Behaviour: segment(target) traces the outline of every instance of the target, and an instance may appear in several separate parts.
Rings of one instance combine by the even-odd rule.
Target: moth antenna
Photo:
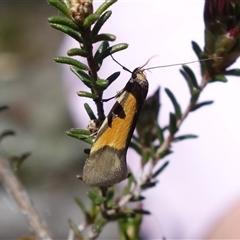
[[[149,58],[145,64],[138,68],[141,69],[147,65],[150,61],[151,60],[159,55],[153,55],[153,56]],[[147,70],[149,69],[145,69],[143,70]]]
[[[144,69],[145,70],[147,70],[159,68],[163,68],[173,66],[183,65],[199,62],[206,61],[214,59],[223,58],[221,57],[214,57],[210,58],[204,59],[193,61],[182,63],[180,63],[165,65],[152,67]]]
[[[132,75],[132,71],[131,71],[117,61],[112,55],[113,54],[110,55],[115,62],[119,65],[126,71],[130,72]]]

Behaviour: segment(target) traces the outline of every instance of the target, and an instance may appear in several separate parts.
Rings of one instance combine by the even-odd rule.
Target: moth
[[[126,179],[128,175],[128,170],[126,160],[127,149],[128,149],[137,121],[148,92],[148,82],[142,66],[137,68],[133,71],[130,79],[121,92],[117,94],[117,99],[114,105],[98,131],[97,135],[83,169],[82,180],[88,185],[94,187],[107,187],[118,183]]]

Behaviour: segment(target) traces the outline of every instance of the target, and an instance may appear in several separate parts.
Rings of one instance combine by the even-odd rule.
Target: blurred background
[[[13,1],[0,1],[0,105],[8,105],[9,109],[0,113],[0,132],[10,128],[16,132],[16,137],[7,137],[0,143],[0,156],[8,157],[30,151],[32,154],[20,168],[19,176],[29,193],[30,197],[41,216],[45,219],[56,238],[66,238],[69,230],[67,220],[71,218],[78,223],[82,217],[74,200],[74,196],[85,197],[82,193],[85,189],[83,184],[74,177],[81,171],[84,158],[83,153],[84,146],[78,141],[66,135],[65,131],[73,127],[67,107],[60,76],[60,66],[52,60],[56,56],[64,34],[53,29],[48,25],[47,18],[58,13],[55,9],[44,1]],[[28,226],[11,197],[0,184],[0,239],[15,239],[29,233]]]
[[[63,85],[62,68],[52,60],[59,52],[63,54],[75,44],[66,39],[66,45],[60,49],[64,34],[53,29],[48,25],[47,18],[59,13],[44,1],[0,1],[0,105],[8,105],[10,109],[0,113],[0,132],[10,128],[16,132],[16,136],[4,139],[0,146],[0,155],[8,157],[30,151],[32,155],[24,162],[18,173],[40,215],[47,223],[55,239],[66,239],[69,229],[67,221],[70,218],[77,223],[81,222],[82,215],[74,201],[75,196],[85,199],[86,187],[74,177],[80,173],[86,156],[82,153],[86,145],[66,135],[65,131],[79,123],[84,128],[88,120],[82,115],[82,106],[77,106],[79,99],[75,94],[81,84],[76,78],[69,78],[74,75],[68,70],[69,75]],[[214,100],[214,104],[190,115],[183,125],[179,134],[191,133],[199,135],[199,139],[172,145],[176,154],[170,155],[171,164],[161,177],[161,182],[155,190],[148,193],[149,201],[146,208],[155,213],[152,216],[153,223],[146,217],[147,232],[149,226],[157,232],[164,230],[167,237],[174,236],[196,239],[205,234],[222,212],[239,194],[239,176],[240,167],[238,159],[239,137],[238,138],[240,116],[239,111],[239,79],[232,77],[227,84],[218,83],[210,85],[201,96],[201,101]],[[204,1],[169,1],[150,1],[152,7],[150,13],[146,1],[119,1],[116,5],[112,19],[112,24],[107,31],[118,36],[118,42],[128,42],[130,46],[127,53],[119,53],[116,59],[130,69],[140,66],[150,57],[158,53],[160,57],[152,59],[150,66],[178,63],[196,60],[190,44],[191,40],[197,41],[202,48],[204,45],[202,12]],[[13,239],[29,234],[28,226],[8,192],[0,184],[0,239]],[[162,69],[148,74],[150,84],[149,95],[151,95],[161,83],[161,89],[168,87],[173,91],[184,110],[189,98],[188,88],[179,73],[180,66]],[[161,96],[162,103],[160,124],[167,124],[172,105],[164,92]],[[129,73],[122,71],[121,78],[106,98],[112,97],[115,92],[123,87],[129,77]],[[107,239],[117,239],[115,224],[110,224],[101,237]],[[121,69],[110,59],[106,59],[107,63],[103,77]],[[71,119],[67,104],[67,91],[69,96],[74,96],[75,124]],[[194,64],[190,67],[198,74],[200,65]],[[118,22],[121,28],[116,29],[115,22]],[[68,90],[62,87],[70,85]],[[134,167],[135,161],[129,161]],[[234,66],[239,67],[239,60]],[[71,88],[75,82],[77,87]],[[134,160],[135,156],[128,159]],[[131,17],[134,11],[135,17]]]

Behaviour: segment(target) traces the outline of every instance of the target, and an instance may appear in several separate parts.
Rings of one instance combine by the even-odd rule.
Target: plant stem
[[[12,195],[19,207],[22,213],[26,217],[30,227],[36,237],[36,239],[45,240],[52,240],[50,233],[45,223],[39,216],[36,210],[32,204],[27,193],[25,189],[19,180],[16,176],[14,172],[11,168],[9,164],[6,159],[0,157],[0,179],[5,187],[8,191]]]

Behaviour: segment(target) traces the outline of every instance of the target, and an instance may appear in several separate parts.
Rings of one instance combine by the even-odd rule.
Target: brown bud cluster
[[[82,26],[83,23],[87,16],[88,16],[93,13],[93,9],[92,0],[69,0],[69,3],[70,11],[73,21],[79,25]]]

